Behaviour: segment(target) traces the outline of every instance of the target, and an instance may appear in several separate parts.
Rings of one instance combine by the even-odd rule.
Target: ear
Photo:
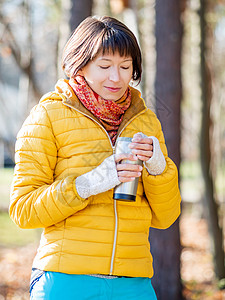
[[[82,67],[77,73],[77,75],[84,76]]]

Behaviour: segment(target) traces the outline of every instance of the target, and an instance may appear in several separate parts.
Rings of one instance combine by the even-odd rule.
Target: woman
[[[18,134],[15,158],[16,164],[11,193],[10,216],[20,228],[44,228],[41,240],[33,265],[31,284],[31,299],[157,299],[151,284],[153,274],[152,261],[148,239],[149,227],[166,229],[176,220],[180,213],[180,197],[176,165],[168,157],[160,123],[154,113],[146,107],[138,91],[129,86],[130,80],[139,81],[141,77],[141,53],[133,33],[123,24],[117,20],[109,17],[88,17],[79,26],[66,44],[63,55],[62,66],[69,80],[62,79],[56,84],[55,91],[43,96],[38,105],[34,107]],[[113,190],[119,183],[133,181],[137,176],[139,179],[136,201],[130,202],[113,200]],[[118,137],[133,137],[131,145],[132,154],[114,155]],[[122,162],[123,158],[133,161],[139,159],[143,161],[143,166]]]

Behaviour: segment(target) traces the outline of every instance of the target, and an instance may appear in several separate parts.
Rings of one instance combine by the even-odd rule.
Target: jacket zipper
[[[114,233],[113,246],[110,265],[110,270],[109,275],[113,275],[113,270],[115,255],[116,247],[117,243],[118,225],[118,217],[117,208],[117,204],[116,200],[113,200],[114,211],[115,221]],[[80,111],[74,107],[64,102],[63,103],[64,105],[68,107],[73,109],[89,118],[99,125],[106,133],[109,139],[111,146],[113,150],[113,154],[115,154],[115,151],[117,140],[114,147],[109,136],[109,135],[105,128],[98,122],[90,116]],[[128,123],[122,129],[117,137],[118,138],[127,126],[127,125],[131,123],[132,120],[146,111],[148,109],[146,109],[144,110],[130,119]]]
[[[117,205],[116,200],[113,200],[114,210],[115,221],[114,234],[113,248],[112,251],[110,267],[110,271],[109,275],[113,275],[113,270],[115,255],[116,246],[117,242],[118,225],[118,218],[117,209]]]
[[[117,200],[114,200],[114,210],[115,220],[114,237],[113,246],[111,260],[110,268],[110,272],[109,275],[113,275],[113,269],[115,256],[115,252],[117,243],[118,225],[118,221],[117,206]],[[130,122],[138,116],[146,111],[148,109],[145,109],[145,110],[135,116],[129,120],[129,121],[123,128],[117,137],[118,140],[118,138]],[[116,145],[117,143],[117,139],[114,147],[113,145],[113,154],[115,154]]]

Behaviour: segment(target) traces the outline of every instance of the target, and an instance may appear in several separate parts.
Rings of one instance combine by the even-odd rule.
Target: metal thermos
[[[116,186],[114,189],[113,199],[118,200],[135,201],[136,199],[136,195],[139,178],[140,177],[136,177],[133,181],[129,182],[123,182]],[[127,146],[131,143],[132,139],[133,138],[125,137],[119,137],[116,144],[116,149],[115,153],[118,154],[125,153],[129,154],[132,153],[132,149],[131,149]],[[138,159],[137,161],[123,160],[122,159],[121,163],[126,163],[142,165],[142,161]]]

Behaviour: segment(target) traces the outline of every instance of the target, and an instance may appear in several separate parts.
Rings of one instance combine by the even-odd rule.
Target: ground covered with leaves
[[[197,299],[202,300],[225,300],[225,290],[218,290],[218,283],[215,279],[213,268],[213,260],[208,232],[207,224],[205,220],[191,214],[191,215],[184,214],[181,219],[180,225],[181,235],[181,241],[183,248],[181,257],[181,261],[182,267],[181,271],[184,288],[183,292],[186,300],[193,300]]]
[[[29,299],[29,283],[31,271],[32,261],[36,251],[37,244],[28,244],[30,245],[19,247],[11,247],[9,248],[5,247],[1,247],[0,250],[0,300],[22,300]]]
[[[183,292],[186,300],[225,300],[225,291],[218,289],[218,284],[214,276],[212,260],[212,255],[210,249],[210,243],[207,226],[205,220],[190,214],[184,214],[181,218],[180,226],[181,230],[181,240],[183,249],[181,258],[182,266],[181,270],[184,289]],[[8,247],[0,246],[0,300],[24,300],[29,299],[29,284],[32,261],[36,251],[37,243],[29,243],[27,246]]]

